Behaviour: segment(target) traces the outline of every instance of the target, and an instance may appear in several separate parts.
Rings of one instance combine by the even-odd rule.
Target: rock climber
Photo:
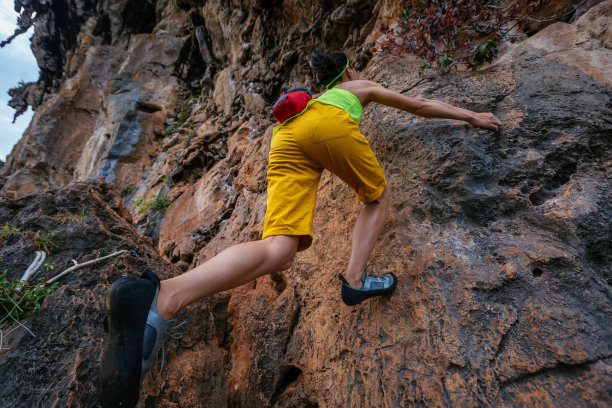
[[[108,324],[108,333],[100,367],[101,401],[106,406],[134,406],[137,402],[142,377],[152,365],[169,321],[188,305],[207,296],[242,285],[264,275],[289,268],[297,252],[305,250],[312,244],[312,226],[318,185],[322,171],[326,168],[346,183],[364,204],[353,231],[351,252],[341,286],[341,299],[348,305],[355,305],[373,296],[390,295],[396,287],[397,277],[392,273],[376,275],[365,272],[368,258],[382,229],[390,194],[382,169],[368,143],[358,128],[364,108],[373,102],[399,109],[427,118],[445,118],[465,121],[474,126],[497,130],[501,123],[492,113],[477,113],[439,101],[409,97],[386,88],[374,82],[360,79],[360,73],[351,65],[348,57],[342,52],[327,53],[319,47],[311,56],[310,63],[318,81],[329,89],[313,101],[302,113],[277,128],[271,142],[268,167],[267,207],[262,239],[229,247],[211,259],[184,274],[162,281],[148,270],[140,277],[127,277],[112,283],[106,301]]]

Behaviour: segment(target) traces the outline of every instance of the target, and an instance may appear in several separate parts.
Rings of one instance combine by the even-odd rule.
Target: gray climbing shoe
[[[146,373],[152,366],[156,356],[161,346],[163,338],[169,324],[158,314],[156,309],[157,295],[159,291],[160,283],[159,278],[154,274],[148,270],[143,273],[142,278],[149,280],[156,286],[156,292],[150,309],[149,310],[143,337],[141,372],[141,382]]]
[[[142,371],[141,380],[149,369],[152,367],[156,356],[161,346],[163,337],[168,325],[166,321],[155,311],[151,309],[149,312],[143,338],[142,367]]]
[[[341,274],[339,274],[339,278],[342,282],[341,297],[344,303],[350,306],[354,306],[371,297],[389,295],[393,293],[397,284],[397,277],[392,273],[387,273],[380,275],[374,275],[364,272],[362,275],[361,280],[363,283],[363,288],[359,289],[352,288]]]

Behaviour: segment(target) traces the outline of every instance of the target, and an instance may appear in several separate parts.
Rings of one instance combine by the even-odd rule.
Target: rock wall
[[[177,273],[173,266],[164,262],[155,249],[151,239],[136,232],[129,221],[129,214],[108,184],[76,183],[64,188],[16,200],[0,198],[0,219],[3,225],[9,223],[20,231],[2,238],[0,249],[0,267],[2,271],[8,270],[9,280],[18,280],[33,260],[36,247],[33,237],[56,233],[56,245],[49,244],[46,263],[54,265],[53,269],[40,270],[29,283],[33,284],[42,278],[49,278],[72,266],[74,259],[81,263],[123,250],[123,254],[98,263],[75,270],[59,280],[60,287],[54,294],[46,299],[40,312],[23,321],[29,332],[21,326],[2,326],[2,349],[0,353],[0,405],[4,407],[94,407],[98,405],[96,394],[98,365],[102,349],[105,316],[104,297],[109,285],[121,277],[148,268],[162,275]]]
[[[316,2],[235,2],[218,0],[205,2],[164,0],[143,2],[111,0],[97,3],[57,1],[44,1],[47,12],[41,18],[32,43],[41,69],[41,80],[16,93],[15,107],[28,103],[36,109],[35,118],[0,174],[0,194],[17,198],[72,182],[103,177],[120,191],[130,186],[138,186],[133,197],[148,196],[153,186],[139,186],[147,181],[151,167],[162,166],[171,170],[182,151],[175,149],[166,155],[168,127],[182,125],[176,135],[182,143],[209,118],[221,122],[218,131],[223,139],[240,124],[255,116],[269,124],[270,116],[267,108],[277,96],[282,84],[303,82],[311,79],[306,57],[318,42],[339,48],[344,44],[354,49],[372,31],[375,20],[373,0],[366,0],[336,7]],[[188,125],[185,121],[190,114],[199,116]]]
[[[367,107],[361,127],[383,166],[393,197],[384,231],[372,257],[372,268],[394,272],[401,278],[395,295],[350,308],[340,303],[337,273],[344,270],[350,246],[350,233],[361,206],[348,188],[327,172],[321,180],[312,248],[298,255],[291,269],[193,304],[182,315],[181,338],[168,341],[164,371],[147,376],[140,407],[240,406],[311,407],[482,406],[603,407],[612,404],[612,284],[611,175],[612,1],[595,6],[573,24],[556,23],[514,46],[492,66],[476,73],[454,72],[444,76],[418,77],[418,60],[380,55],[361,45],[376,41],[376,21],[396,14],[395,2],[218,2],[162,1],[146,3],[155,24],[136,19],[133,2],[104,2],[83,21],[74,51],[67,51],[57,90],[38,107],[32,124],[0,172],[4,198],[0,222],[47,231],[72,227],[29,219],[21,212],[53,214],[81,195],[82,205],[111,206],[117,214],[89,227],[92,234],[110,234],[111,247],[143,246],[125,268],[109,269],[90,283],[93,313],[82,313],[81,299],[67,283],[30,323],[49,331],[49,339],[78,325],[88,332],[55,346],[54,353],[37,352],[46,341],[22,336],[13,349],[0,355],[0,401],[9,406],[49,405],[51,393],[57,406],[95,406],[96,365],[101,344],[101,294],[112,278],[136,273],[150,263],[170,276],[199,264],[233,243],[260,237],[265,209],[265,175],[271,120],[267,110],[283,84],[312,83],[306,57],[317,43],[345,49],[367,77],[411,96],[439,99],[473,110],[494,112],[504,124],[496,133],[449,121],[425,120],[381,106]],[[32,248],[11,247],[9,264],[17,271],[28,265]],[[66,233],[67,252],[51,252],[64,262],[75,253],[93,254],[104,239],[86,248],[70,249],[73,236]],[[108,184],[85,184],[25,198],[46,188],[102,177]],[[29,357],[36,366],[58,365],[51,377],[44,368],[32,375],[18,362]],[[12,385],[30,376],[30,388],[53,390],[45,393],[12,392]],[[64,325],[44,325],[59,313],[76,317]],[[155,210],[156,197],[168,199],[165,211]],[[122,224],[124,241],[119,241],[111,225]],[[153,239],[142,238],[120,216]]]

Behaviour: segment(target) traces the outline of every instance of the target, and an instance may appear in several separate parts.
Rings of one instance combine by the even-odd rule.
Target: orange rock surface
[[[38,337],[21,334],[8,340],[9,349],[0,353],[0,406],[95,406],[96,369],[102,345],[103,293],[113,279],[139,273],[145,266],[169,277],[198,265],[232,244],[261,237],[266,200],[266,163],[273,124],[269,109],[284,84],[316,86],[306,60],[316,44],[345,49],[364,76],[410,96],[436,99],[477,111],[491,111],[503,121],[496,133],[449,120],[426,120],[376,104],[366,108],[360,127],[384,168],[392,198],[383,233],[371,257],[371,269],[394,272],[400,279],[394,295],[347,308],[341,301],[337,274],[344,271],[350,250],[351,230],[362,206],[348,187],[327,172],[322,175],[315,217],[313,247],[299,254],[290,269],[192,304],[178,318],[186,321],[167,342],[163,372],[157,377],[161,360],[146,378],[139,407],[604,407],[612,405],[612,265],[611,194],[612,0],[602,1],[572,23],[556,22],[510,48],[493,64],[480,71],[419,77],[416,58],[371,54],[362,44],[377,41],[379,21],[396,14],[397,2],[352,1],[339,3],[283,1],[281,6],[257,0],[241,3],[222,1],[160,1],[139,11],[154,21],[136,20],[139,10],[128,1],[103,10],[79,10],[79,36],[55,86],[37,108],[32,123],[0,172],[0,223],[43,233],[61,229],[64,243],[50,252],[51,262],[67,266],[73,257],[92,256],[100,249],[134,248],[129,255],[68,280],[31,321]],[[3,241],[0,254],[15,276],[31,262],[33,247],[25,234]],[[94,217],[81,226],[62,221],[57,215],[84,207]]]

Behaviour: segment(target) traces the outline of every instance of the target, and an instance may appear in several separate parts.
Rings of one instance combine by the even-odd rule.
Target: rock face
[[[397,407],[401,406],[600,407],[612,405],[612,192],[612,66],[612,0],[592,8],[573,24],[555,23],[511,48],[501,59],[483,71],[420,78],[417,60],[369,54],[360,42],[376,38],[376,19],[390,14],[396,2],[349,2],[330,5],[318,2],[221,2],[154,2],[154,22],[128,32],[131,2],[106,2],[82,25],[71,71],[64,66],[59,88],[39,106],[31,126],[2,169],[0,223],[45,232],[62,228],[62,248],[50,251],[58,265],[80,255],[91,260],[101,249],[136,248],[128,255],[70,277],[25,325],[45,334],[34,339],[25,333],[9,340],[10,350],[0,353],[0,400],[3,406],[95,406],[95,386],[102,339],[102,295],[109,282],[147,267],[170,276],[199,264],[234,243],[260,237],[265,212],[266,160],[271,133],[268,109],[282,84],[310,83],[306,56],[319,41],[335,49],[343,46],[367,77],[413,97],[438,99],[473,110],[494,112],[504,123],[497,133],[450,121],[426,120],[382,106],[368,106],[360,125],[388,176],[392,201],[384,231],[371,259],[371,268],[395,272],[400,280],[395,295],[350,308],[341,303],[336,275],[344,270],[350,247],[350,233],[361,206],[350,190],[335,177],[325,173],[320,184],[312,248],[298,255],[291,269],[192,304],[178,320],[189,319],[168,342],[164,371],[150,373],[143,386],[141,407]],[[3,241],[0,256],[16,272],[27,268],[33,249],[25,237]],[[59,224],[60,214],[82,208],[95,215],[81,226]],[[41,194],[45,188],[103,176],[108,184],[78,184]],[[16,393],[16,383],[28,385]]]
[[[8,277],[12,280],[19,279],[34,257],[35,245],[32,234],[45,235],[56,232],[57,244],[48,246],[49,251],[46,262],[55,266],[53,271],[40,272],[33,277],[32,283],[73,266],[72,259],[81,263],[124,249],[124,254],[103,262],[75,270],[59,280],[60,288],[43,302],[42,311],[24,322],[33,335],[19,327],[3,327],[3,347],[0,357],[0,370],[2,381],[0,388],[0,404],[7,407],[44,406],[97,406],[96,392],[98,365],[102,348],[105,292],[110,283],[127,274],[133,274],[146,268],[165,276],[177,272],[174,267],[164,262],[154,248],[151,239],[138,234],[125,217],[129,214],[107,184],[82,183],[32,196],[17,201],[4,198],[0,200],[0,221],[4,226],[7,222],[21,231],[3,238],[0,253],[2,270],[8,269]]]

